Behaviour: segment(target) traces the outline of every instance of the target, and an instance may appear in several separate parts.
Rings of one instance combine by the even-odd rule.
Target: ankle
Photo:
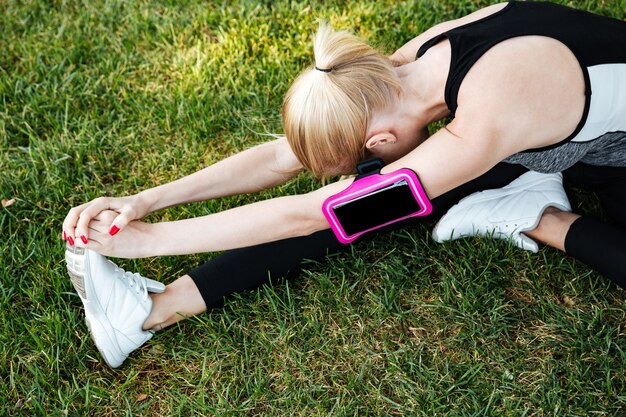
[[[159,303],[158,299],[161,294],[149,294],[152,299],[152,309],[142,326],[143,330],[159,331],[164,328],[168,317],[164,317],[167,315],[159,308]]]
[[[544,211],[536,228],[531,231],[523,232],[528,236],[533,239],[552,247],[564,251],[564,244],[567,233],[571,225],[580,215],[574,213],[563,211],[555,207],[550,206]]]
[[[157,294],[151,294],[152,300],[152,309],[142,328],[156,331],[160,330],[186,318],[206,311],[206,306],[200,293],[192,279],[187,274],[167,286],[165,292]]]

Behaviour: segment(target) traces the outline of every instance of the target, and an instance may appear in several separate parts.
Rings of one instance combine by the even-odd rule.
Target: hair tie
[[[332,68],[320,68],[316,66],[314,68],[319,71],[323,72],[328,73],[332,71]]]

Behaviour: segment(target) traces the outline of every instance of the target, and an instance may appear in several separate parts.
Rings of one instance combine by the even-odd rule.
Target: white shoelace
[[[146,281],[139,273],[132,273],[125,270],[121,268],[116,266],[115,271],[117,274],[118,278],[123,279],[128,287],[134,290],[138,294],[143,294],[142,301],[146,300],[148,296],[148,291]]]

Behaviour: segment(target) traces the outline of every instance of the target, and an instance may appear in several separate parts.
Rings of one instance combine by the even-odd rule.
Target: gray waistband
[[[524,152],[515,154],[505,159],[505,162],[520,164],[534,171],[547,173],[563,171],[580,161],[592,165],[626,167],[626,132],[619,131],[605,134],[591,141],[585,142],[568,142],[555,148],[537,152]]]

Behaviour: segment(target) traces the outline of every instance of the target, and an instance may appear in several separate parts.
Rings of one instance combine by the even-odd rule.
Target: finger
[[[90,240],[95,237],[99,235],[108,235],[111,220],[107,221],[104,221],[98,218],[94,218],[88,225],[89,235]]]
[[[88,242],[89,235],[88,226],[92,219],[100,213],[100,212],[109,208],[109,199],[105,197],[94,199],[87,207],[83,209],[78,218],[74,232],[75,239],[80,238],[86,245]]]
[[[103,246],[102,242],[100,241],[98,237],[90,237],[88,242],[89,243],[85,244],[80,240],[76,240],[76,246],[79,247],[96,251],[96,252],[100,252],[102,250]]]
[[[101,247],[105,245],[109,245],[111,240],[113,239],[109,234],[109,226],[110,222],[98,222],[92,221],[89,226],[89,234],[88,246],[91,246],[94,242]]]
[[[106,247],[107,243],[110,238],[107,233],[100,233],[90,227],[92,234],[91,234],[87,244],[83,244],[82,241],[77,241],[76,246],[83,247],[87,249],[93,250],[103,255],[105,255],[104,251],[106,251]]]
[[[128,212],[124,211],[116,217],[110,225],[109,234],[113,236],[125,227],[132,219]]]
[[[83,243],[85,242],[79,238],[75,240],[75,246],[80,247],[96,250],[104,244],[103,242],[107,241],[110,237],[107,232],[105,223],[94,220],[89,223],[88,229],[89,233],[89,238],[87,243]]]
[[[100,212],[97,216],[93,218],[89,224],[89,228],[96,227],[100,231],[109,235],[113,224],[120,214],[120,212],[111,210],[107,210]],[[116,225],[116,229],[113,229],[114,232],[119,231]],[[124,219],[120,222],[124,227]]]
[[[120,213],[120,211],[107,210],[103,210],[95,216],[92,220],[92,222],[95,221],[101,222],[107,224],[105,225],[110,225],[113,221]]]
[[[89,203],[86,203],[79,206],[71,208],[68,213],[63,223],[63,239],[69,241],[70,245],[74,245],[75,228],[79,217],[82,212]]]

